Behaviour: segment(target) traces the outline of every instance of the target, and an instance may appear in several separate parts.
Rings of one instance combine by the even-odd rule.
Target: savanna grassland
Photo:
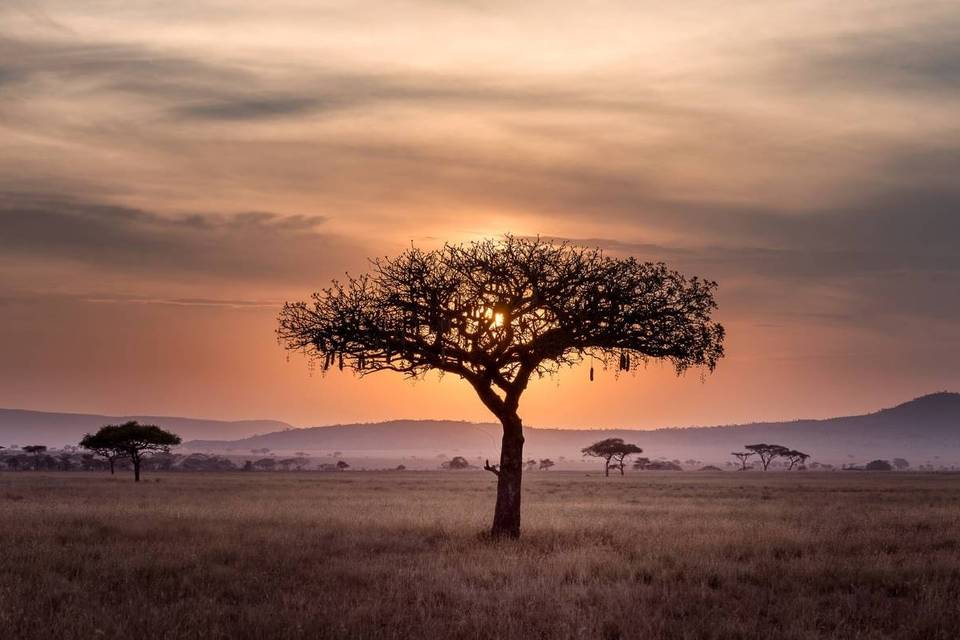
[[[0,473],[0,635],[7,638],[702,638],[957,638],[960,620],[960,476],[898,473],[633,473],[625,477],[546,472],[526,474],[523,539],[499,543],[484,538],[494,502],[494,477],[484,473],[156,473],[136,486],[127,475]]]

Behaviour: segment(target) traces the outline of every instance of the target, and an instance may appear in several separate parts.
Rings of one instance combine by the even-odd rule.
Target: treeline
[[[221,455],[198,453],[185,454],[169,453],[156,453],[142,458],[141,471],[298,471],[312,470],[323,471],[342,471],[351,467],[343,460],[332,463],[320,463],[305,457],[282,458],[270,457],[253,460],[236,461]],[[109,461],[92,453],[79,451],[77,447],[68,446],[58,449],[50,449],[41,445],[31,445],[20,448],[12,447],[0,450],[0,470],[15,471],[110,471]],[[114,469],[118,471],[133,471],[133,464],[130,459],[121,457],[114,460]]]
[[[105,425],[93,434],[87,434],[79,441],[79,447],[69,446],[59,450],[49,450],[45,445],[31,445],[8,449],[0,446],[0,469],[19,471],[25,470],[44,471],[109,471],[112,475],[118,470],[133,470],[135,481],[139,482],[142,471],[276,471],[304,470],[312,462],[305,455],[289,458],[266,457],[256,460],[246,460],[241,466],[225,456],[197,453],[183,455],[171,452],[171,447],[181,444],[181,437],[154,425],[142,425],[134,420],[118,425]],[[331,464],[320,464],[319,471],[345,471],[349,464],[341,460]]]

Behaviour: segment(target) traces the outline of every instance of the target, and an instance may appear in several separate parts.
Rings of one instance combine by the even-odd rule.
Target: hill
[[[818,460],[831,463],[860,462],[877,457],[912,457],[916,463],[960,464],[960,394],[943,392],[929,395],[871,414],[819,420],[803,420],[708,427],[670,428],[652,430],[606,429],[601,430],[525,428],[526,450],[531,456],[579,458],[581,448],[601,438],[618,437],[638,443],[652,456],[709,461],[727,460],[731,451],[740,450],[746,443],[774,442],[809,452]],[[340,452],[373,457],[433,456],[440,454],[495,458],[499,449],[500,425],[492,423],[397,420],[374,424],[354,424],[295,429],[234,440],[199,440],[186,443],[191,449],[244,452],[263,447],[278,451]]]
[[[144,423],[158,424],[179,434],[186,440],[199,438],[210,439],[225,439],[250,436],[259,433],[275,432],[293,427],[283,422],[270,420],[226,421],[159,416],[112,416],[92,414],[57,413],[17,409],[0,409],[0,445],[9,446],[13,444],[41,444],[58,447],[67,444],[76,444],[85,433],[96,431],[100,426],[134,420]]]
[[[871,414],[819,420],[804,420],[707,427],[667,428],[653,430],[525,428],[526,451],[529,456],[581,460],[580,449],[597,440],[615,436],[641,445],[649,456],[717,463],[729,460],[731,451],[740,450],[747,443],[774,442],[809,452],[817,461],[833,463],[864,462],[874,458],[906,457],[915,464],[960,465],[960,394],[942,392],[925,396]],[[303,451],[324,457],[336,453],[384,464],[399,460],[410,466],[436,467],[436,457],[462,455],[472,460],[499,456],[500,424],[426,420],[398,420],[369,424],[349,424],[295,429],[285,422],[265,420],[234,422],[158,416],[113,416],[0,409],[0,444],[45,444],[52,447],[76,443],[82,435],[103,425],[132,419],[159,424],[181,435],[185,441],[184,449],[250,455],[252,450],[266,448],[278,453]]]

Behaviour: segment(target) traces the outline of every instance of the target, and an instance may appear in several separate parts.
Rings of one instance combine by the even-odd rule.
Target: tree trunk
[[[109,463],[110,474],[114,476],[115,468],[115,459],[111,457],[111,458],[108,459]]]
[[[132,461],[134,469],[135,478],[135,482],[140,482],[140,459],[137,457],[132,457]]]
[[[605,459],[604,462],[604,466],[605,476],[609,478],[609,467],[610,463],[609,459]]]
[[[491,534],[494,538],[518,538],[520,534],[521,510],[521,487],[523,463],[523,449],[524,439],[522,431],[522,423],[519,417],[515,415],[501,416],[503,431],[500,462],[498,472],[497,498]]]

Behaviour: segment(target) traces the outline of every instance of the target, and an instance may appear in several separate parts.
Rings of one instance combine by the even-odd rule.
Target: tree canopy
[[[630,455],[642,453],[642,449],[636,445],[631,443],[627,443],[621,438],[609,438],[597,442],[587,447],[582,449],[582,455],[601,458],[604,460],[604,467],[605,475],[609,476],[609,469],[611,465],[611,460],[616,461],[613,466],[618,467],[622,476],[624,473],[624,459]]]
[[[286,303],[279,315],[278,339],[287,349],[304,352],[322,371],[348,369],[362,376],[386,370],[417,378],[432,370],[457,376],[470,383],[483,403],[500,419],[504,429],[500,465],[484,467],[499,476],[493,535],[519,535],[520,480],[524,463],[522,425],[518,412],[520,398],[532,377],[549,375],[590,358],[626,371],[639,361],[661,359],[669,361],[679,373],[696,366],[712,371],[723,354],[724,327],[713,320],[715,283],[669,270],[665,264],[606,256],[601,250],[508,235],[502,239],[447,245],[430,251],[412,247],[394,258],[373,259],[369,273],[339,281],[313,295],[311,301]]]
[[[788,454],[791,450],[784,446],[775,444],[757,443],[759,444],[745,445],[744,448],[750,452],[756,454],[760,459],[763,471],[766,471],[773,460]]]
[[[144,455],[153,452],[168,453],[171,447],[181,443],[180,437],[155,425],[142,425],[135,421],[130,421],[120,425],[105,425],[95,434],[86,434],[79,445],[110,460],[112,473],[114,459],[118,457],[128,457],[133,465],[135,481],[140,482],[141,463]]]

